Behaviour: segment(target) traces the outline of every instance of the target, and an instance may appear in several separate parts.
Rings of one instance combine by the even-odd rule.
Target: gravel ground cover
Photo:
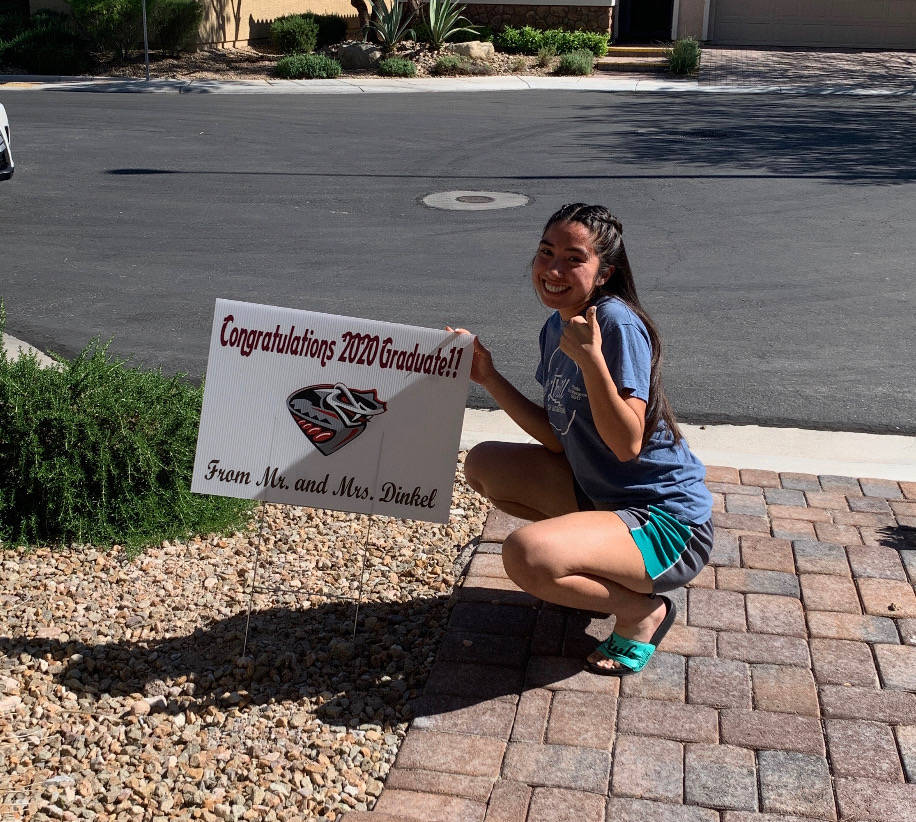
[[[152,56],[150,68],[151,77],[186,80],[216,79],[221,80],[253,80],[276,79],[275,68],[279,55],[251,48],[241,49],[202,49],[197,52],[171,57]],[[486,64],[493,75],[548,75],[558,63],[556,57],[546,66],[538,66],[536,57],[505,54],[497,51],[494,59]],[[432,52],[425,45],[406,40],[398,46],[393,55],[410,59],[418,64],[417,76],[431,76],[430,71],[438,58],[448,52]],[[114,64],[104,66],[100,73],[106,76],[145,77],[145,66],[141,54],[138,59],[123,65]],[[382,76],[370,70],[344,70],[340,77],[347,79]],[[320,52],[336,58],[343,43],[323,48]]]
[[[410,703],[422,689],[446,624],[448,599],[458,570],[482,528],[488,505],[464,481],[460,454],[448,525],[374,518],[328,511],[268,504],[243,533],[164,543],[131,560],[118,548],[106,552],[89,546],[57,550],[4,547],[0,558],[0,819],[73,820],[334,820],[350,809],[371,809],[410,721]],[[354,603],[337,598],[356,595],[367,531],[368,543],[363,600],[353,640]],[[243,655],[249,597],[253,606]],[[257,553],[257,586],[250,594]]]

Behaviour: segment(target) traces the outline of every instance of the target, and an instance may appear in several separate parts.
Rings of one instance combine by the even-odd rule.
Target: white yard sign
[[[218,299],[214,316],[192,486],[194,492],[436,522],[447,522],[472,356],[472,337],[438,330]]]

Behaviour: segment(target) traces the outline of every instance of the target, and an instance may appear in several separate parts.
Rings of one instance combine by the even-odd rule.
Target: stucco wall
[[[205,10],[200,39],[202,45],[244,46],[251,40],[264,40],[269,34],[269,23],[282,15],[306,12],[339,14],[352,20],[353,27],[357,26],[355,10],[347,0],[203,0]]]

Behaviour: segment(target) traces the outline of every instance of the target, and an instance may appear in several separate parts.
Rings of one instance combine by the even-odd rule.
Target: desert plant
[[[476,30],[467,25],[471,22],[461,15],[465,8],[459,5],[452,0],[429,0],[424,17],[428,32],[427,42],[433,50],[439,50],[445,42],[457,35],[470,32],[476,34]]]
[[[537,57],[537,63],[538,67],[545,68],[551,65],[557,53],[554,46],[543,46],[538,50]]]
[[[313,52],[316,47],[318,35],[318,25],[313,15],[303,14],[281,16],[272,22],[270,27],[271,41],[275,49],[282,54],[299,54]]]
[[[378,73],[383,76],[398,77],[416,77],[417,69],[416,63],[408,59],[399,57],[390,57],[379,61],[378,66]]]
[[[701,58],[701,48],[699,42],[691,36],[677,40],[666,54],[669,69],[672,73],[680,75],[696,72],[699,67]]]
[[[203,393],[182,376],[168,377],[159,371],[143,370],[111,356],[107,347],[94,340],[74,359],[43,369],[34,355],[10,359],[0,347],[0,541],[7,544],[66,543],[105,545],[119,544],[133,548],[171,538],[240,527],[246,522],[253,503],[220,497],[191,494],[190,485]],[[0,333],[5,319],[0,303]]]
[[[448,42],[457,43],[473,41],[492,42],[494,38],[494,31],[487,25],[473,25],[468,28],[460,32],[453,33]]]
[[[0,42],[0,63],[36,74],[80,74],[88,70],[92,64],[88,42],[75,32],[72,21],[67,15],[57,12],[42,10],[32,15],[26,28],[22,29],[8,41]]]
[[[558,75],[567,75],[582,76],[592,74],[594,65],[594,56],[591,51],[584,49],[560,55],[558,65],[554,72]]]
[[[414,15],[407,7],[407,3],[400,0],[391,0],[390,6],[386,4],[386,0],[372,0],[372,15],[369,25],[369,30],[375,34],[382,49],[385,53],[389,53],[403,40],[407,37],[409,30],[409,25]]]
[[[339,62],[326,56],[314,54],[292,54],[282,58],[277,62],[276,71],[278,76],[289,79],[332,79],[338,77],[341,72],[341,66]]]
[[[488,63],[470,60],[462,56],[454,55],[444,55],[439,57],[431,70],[432,74],[439,76],[470,75],[492,75],[496,70]]]
[[[527,69],[528,67],[528,63],[526,58],[522,56],[516,56],[509,62],[509,70],[513,73],[518,73]]]
[[[203,16],[203,8],[198,0],[156,0],[151,13],[150,28],[152,32],[151,43],[154,47],[175,54],[185,51],[196,50],[200,26]]]

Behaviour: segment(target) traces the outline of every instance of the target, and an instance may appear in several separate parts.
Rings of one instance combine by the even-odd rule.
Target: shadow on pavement
[[[741,168],[779,178],[818,178],[847,183],[900,184],[916,181],[916,142],[910,139],[916,120],[911,103],[869,100],[867,107],[845,99],[765,97],[761,95],[729,95],[726,100],[706,95],[699,97],[680,96],[675,100],[640,99],[635,102],[616,105],[613,110],[600,106],[582,106],[576,119],[582,128],[575,145],[582,162],[594,163],[596,156],[613,157],[616,163],[655,165],[666,160],[675,165],[672,176],[723,171],[739,176]]]

